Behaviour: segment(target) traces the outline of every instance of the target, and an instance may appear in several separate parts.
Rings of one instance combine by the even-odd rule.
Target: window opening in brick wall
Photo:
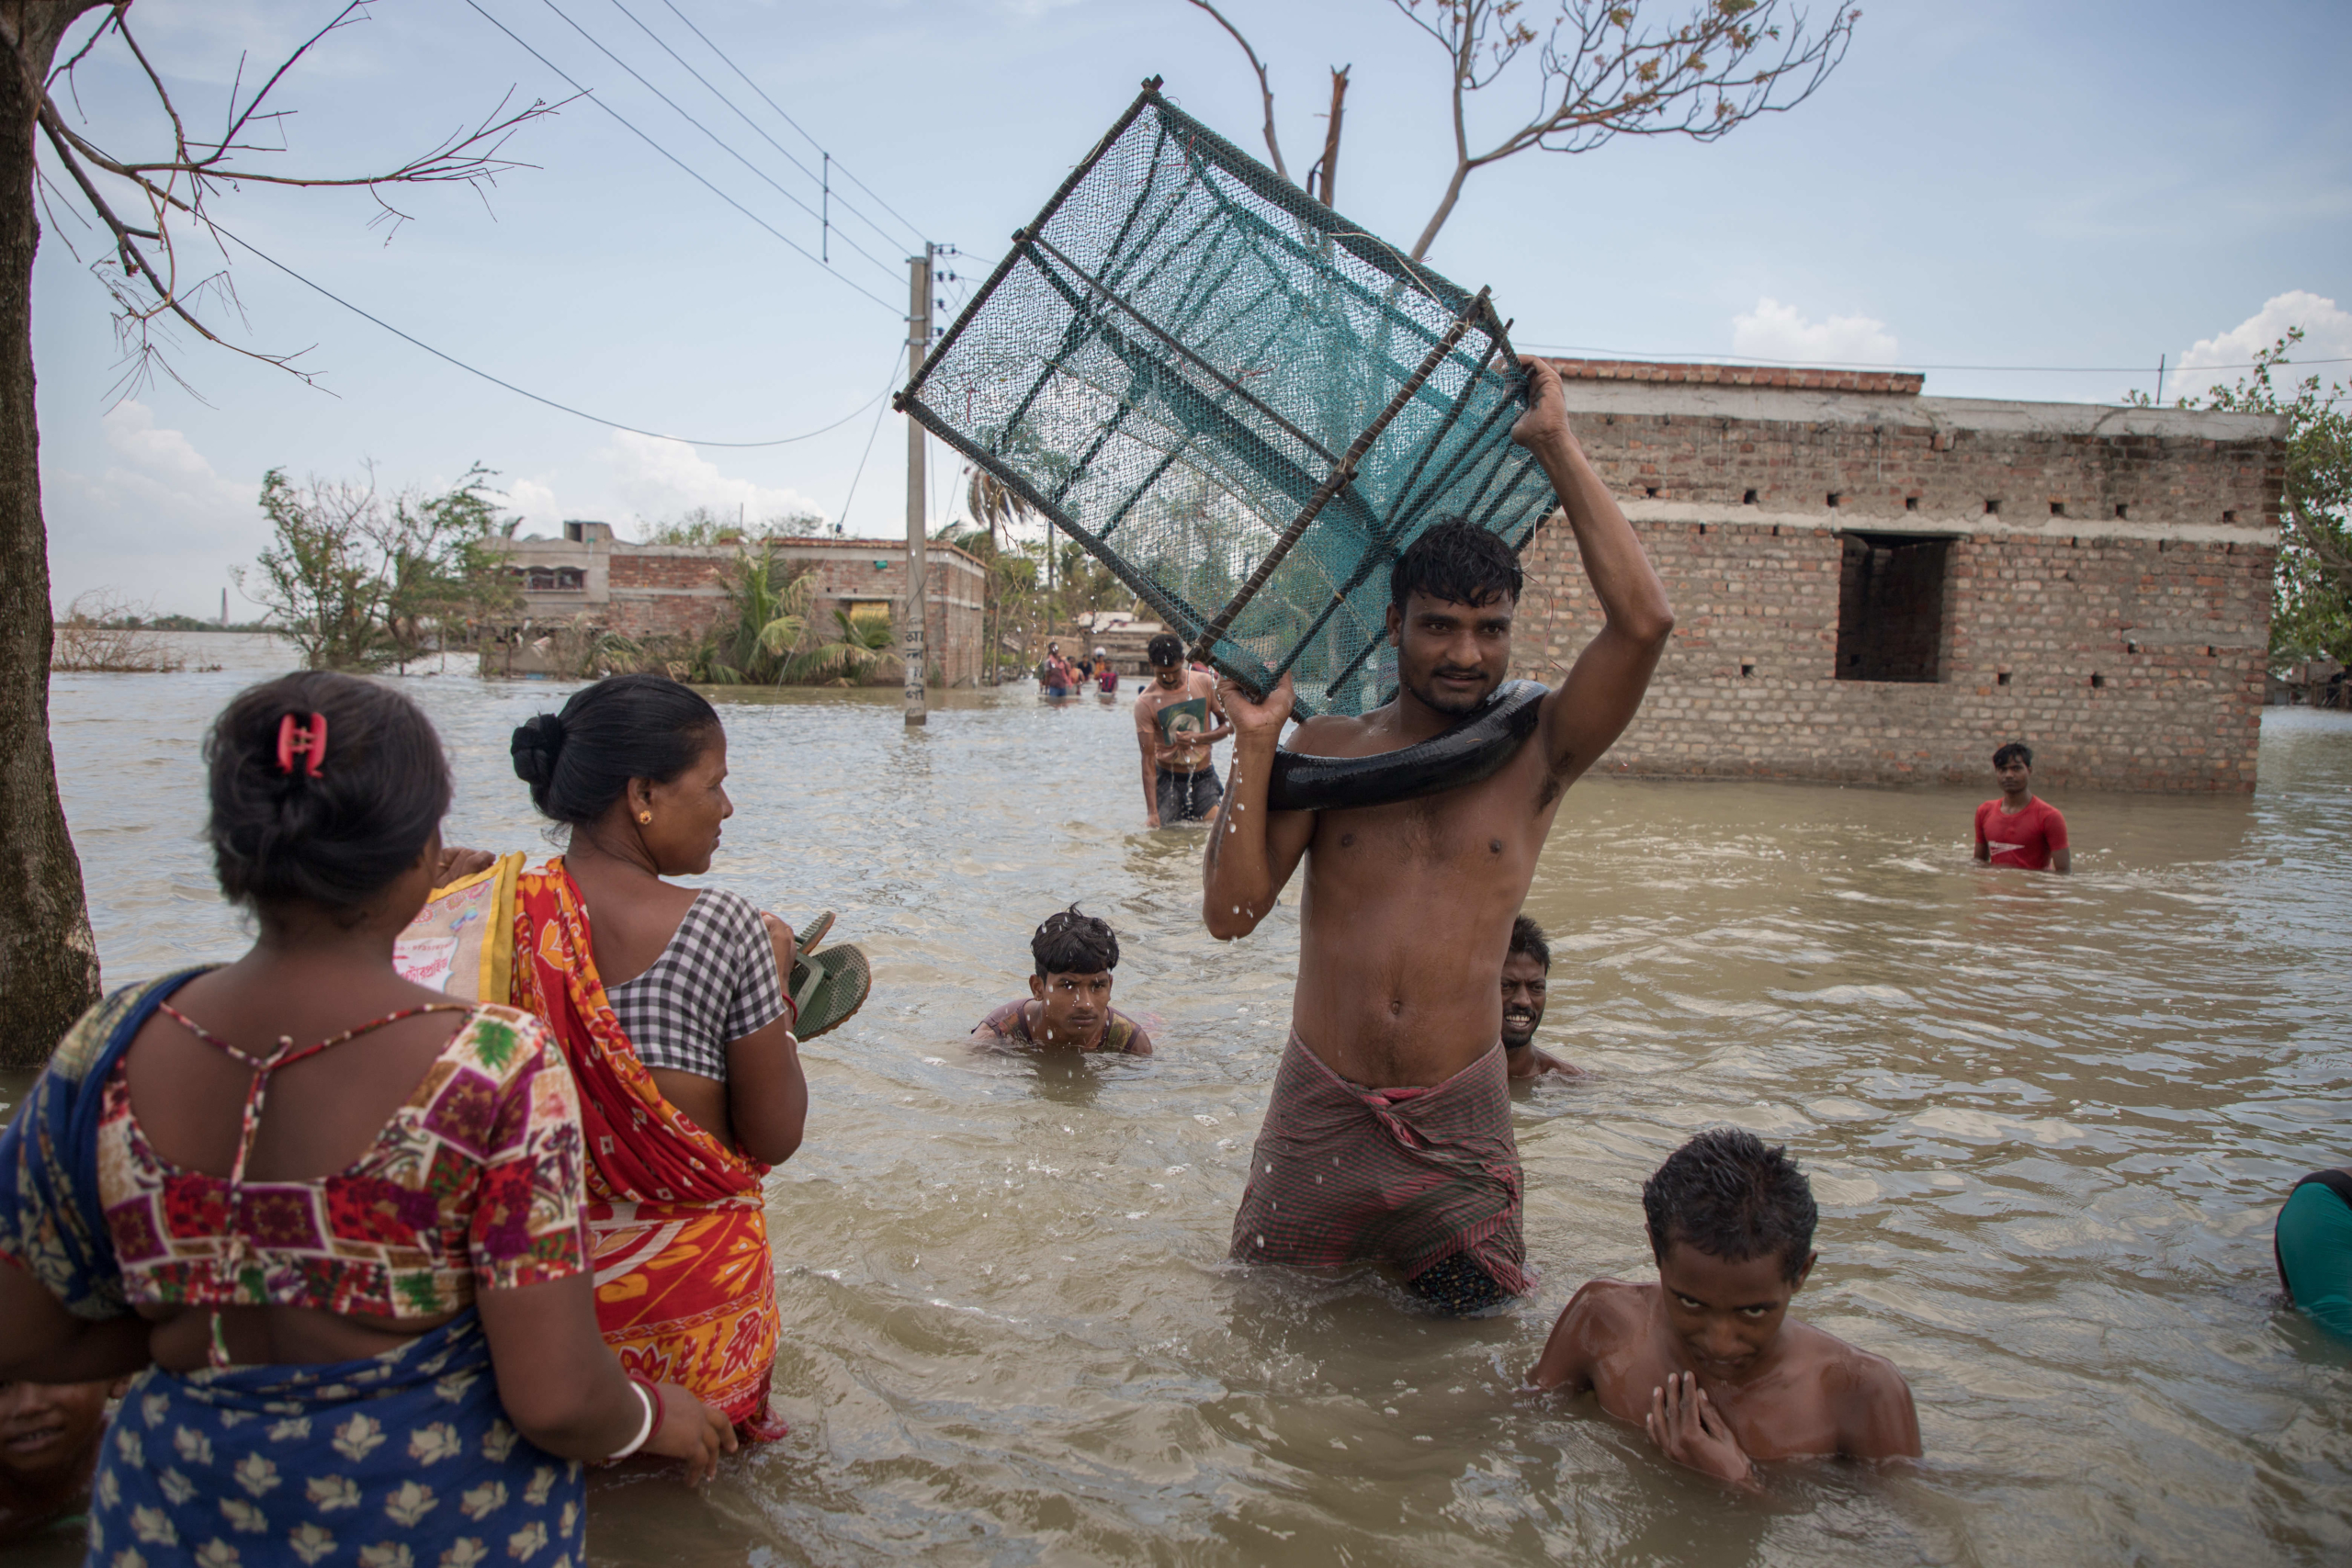
[[[1987,499],[1983,505],[1985,515],[1994,515],[1999,513],[2000,504],[1998,499]]]
[[[1752,678],[1756,668],[1753,662],[1743,662],[1739,665],[1739,673],[1742,678]]]
[[[2052,516],[2062,517],[2065,515],[2065,502],[2054,501],[2050,503],[2050,513]]]
[[[526,592],[585,592],[584,571],[579,568],[533,566],[517,570]]]
[[[2090,676],[2090,685],[2094,688],[2104,688],[2106,682],[2102,673],[2095,672]]]
[[[2128,510],[2127,503],[2115,503],[2114,515],[2117,520],[2126,520],[2128,516]]]
[[[1916,495],[1905,496],[1905,505],[1906,512],[1916,513],[1918,509],[1919,497]]]
[[[1659,493],[1659,486],[1645,486],[1645,499],[1657,499]]]
[[[2004,671],[1997,672],[1996,683],[2003,687],[2011,683],[2011,671]]]
[[[1848,533],[1843,536],[1835,676],[1843,681],[1934,682],[1940,679],[1939,662],[1950,538],[1898,535]]]
[[[1748,489],[1744,491],[1743,504],[1749,505],[1757,505],[1758,499],[1758,491],[1754,489]]]
[[[2233,510],[2225,510],[2222,514],[2222,521],[2226,524],[2235,523],[2236,513]]]
[[[1839,506],[1842,495],[1838,492],[1828,492],[1826,499],[1827,507],[1836,508]]]

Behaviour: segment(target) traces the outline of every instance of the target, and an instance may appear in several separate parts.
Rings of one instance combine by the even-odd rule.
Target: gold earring
[[[649,811],[641,811],[637,818],[641,824],[650,824],[652,820],[652,814]]]

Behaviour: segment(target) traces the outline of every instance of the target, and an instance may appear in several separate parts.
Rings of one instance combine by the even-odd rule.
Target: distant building
[[[1922,397],[1918,374],[1558,360],[1578,439],[1639,531],[1668,589],[1679,624],[1640,716],[1601,764],[1611,773],[1880,782],[1984,781],[1995,746],[2019,738],[2034,747],[2038,784],[2132,790],[2249,791],[2254,787],[2284,468],[2283,420],[2267,415]],[[1517,646],[1523,673],[1555,683],[1600,621],[1568,530],[1556,515],[1530,544]]]
[[[699,637],[729,607],[722,574],[741,555],[739,546],[645,546],[615,539],[608,523],[565,519],[562,539],[528,537],[506,542],[507,558],[520,581],[526,618],[544,627],[578,620],[632,637]],[[772,540],[775,556],[793,570],[812,569],[820,577],[809,614],[820,637],[833,636],[836,608],[857,619],[878,616],[901,625],[906,584],[906,546],[903,540],[820,537]],[[979,674],[986,569],[974,558],[954,547],[933,540],[925,549],[928,587],[927,651],[947,684],[970,684]]]

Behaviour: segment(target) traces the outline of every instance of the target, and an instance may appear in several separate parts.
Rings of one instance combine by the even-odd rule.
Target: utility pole
[[[910,727],[927,723],[927,697],[925,684],[927,612],[925,430],[910,412],[908,417],[906,611],[903,617],[904,720]],[[933,336],[933,262],[935,247],[927,242],[922,255],[910,257],[910,288],[909,383],[919,376]]]

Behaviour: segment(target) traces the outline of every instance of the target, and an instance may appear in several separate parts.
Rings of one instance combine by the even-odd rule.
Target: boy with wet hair
[[[1137,1022],[1109,1006],[1119,953],[1117,937],[1106,920],[1085,915],[1074,905],[1051,916],[1035,931],[1031,946],[1036,971],[1029,980],[1030,997],[1004,1004],[994,1010],[973,1030],[974,1038],[1012,1044],[1073,1048],[1082,1052],[1145,1055],[1152,1054],[1151,1039]]]
[[[1786,1315],[1789,1303],[1818,1258],[1811,1244],[1818,1213],[1806,1179],[1781,1146],[1768,1146],[1744,1129],[1718,1128],[1701,1134],[1674,1153],[1644,1185],[1643,1201],[1659,1281],[1647,1286],[1601,1279],[1582,1285],[1562,1314],[1529,1380],[1535,1388],[1594,1392],[1603,1410],[1624,1420],[1640,1419],[1652,1441],[1674,1461],[1744,1486],[1757,1483],[1756,1462],[1822,1455],[1872,1460],[1921,1454],[1917,1423],[1908,1385],[1891,1363]]]
[[[1523,912],[1515,918],[1501,977],[1503,1010],[1501,1036],[1512,1084],[1529,1083],[1546,1072],[1582,1077],[1582,1069],[1533,1046],[1534,1037],[1544,1015],[1550,959],[1549,942],[1542,928]]]

